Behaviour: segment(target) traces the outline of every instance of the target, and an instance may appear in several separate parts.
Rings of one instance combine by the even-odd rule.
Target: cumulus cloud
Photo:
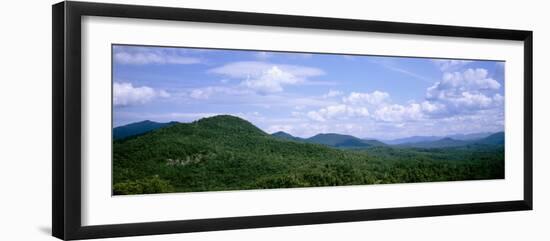
[[[424,113],[431,114],[437,114],[446,112],[446,107],[444,104],[440,103],[427,101],[423,101],[421,104],[421,108]]]
[[[236,96],[239,95],[244,95],[249,93],[250,92],[242,89],[229,87],[214,86],[210,86],[208,87],[199,88],[191,90],[188,94],[191,98],[195,99],[204,100],[208,99],[212,96],[219,95],[219,94]]]
[[[310,119],[316,121],[324,122],[328,120],[346,119],[353,118],[364,119],[370,117],[380,119],[388,119],[384,117],[380,118],[376,117],[376,113],[372,113],[368,110],[377,110],[390,105],[390,97],[389,93],[377,90],[369,93],[361,92],[353,92],[341,98],[338,103],[333,103],[319,109],[308,111],[305,115]],[[339,91],[330,91],[322,97],[344,95]],[[384,112],[380,112],[381,115]]]
[[[312,110],[305,112],[304,116],[306,116],[311,120],[322,122],[333,120],[352,118],[367,120],[366,118],[379,121],[397,123],[402,126],[404,122],[424,120],[432,118],[443,118],[464,113],[474,113],[475,111],[497,107],[503,103],[504,99],[500,94],[494,92],[500,88],[500,84],[492,79],[488,78],[486,70],[482,69],[468,70],[462,73],[455,73],[444,75],[443,80],[436,83],[427,90],[427,98],[419,102],[412,100],[405,104],[392,103],[389,93],[377,90],[369,93],[357,92],[353,92],[341,98],[341,102],[329,105],[316,110]],[[429,95],[437,92],[437,95]]]
[[[304,81],[300,78],[289,72],[281,70],[278,66],[273,66],[265,71],[258,77],[252,78],[248,78],[242,82],[242,85],[258,91],[262,93],[266,93],[281,92],[283,89],[283,85],[292,85],[297,84]]]
[[[187,56],[186,51],[182,49],[172,48],[141,47],[132,47],[130,48],[122,46],[116,46],[113,53],[114,61],[121,64],[135,65],[158,64],[196,64],[202,61],[198,58]]]
[[[461,97],[459,98],[452,99],[452,101],[458,105],[467,107],[471,107],[484,108],[489,107],[492,103],[492,98],[485,96],[484,94],[478,93],[463,92]]]
[[[390,95],[386,92],[384,92],[376,90],[375,92],[369,93],[352,92],[347,96],[343,98],[343,102],[345,103],[356,104],[365,104],[378,105],[383,103],[389,100]]]
[[[334,90],[330,89],[327,93],[323,95],[323,98],[330,98],[340,96],[344,94],[342,91]]]
[[[375,111],[374,117],[379,120],[391,122],[399,122],[411,120],[417,120],[423,118],[422,107],[420,104],[414,103],[410,103],[412,104],[406,105],[392,104],[383,106]]]
[[[113,82],[113,102],[114,106],[127,106],[131,105],[144,104],[149,102],[158,97],[166,98],[171,96],[166,91],[160,90],[156,90],[152,88],[147,86],[135,87],[130,83],[126,82]]]
[[[473,61],[465,60],[455,60],[439,59],[435,59],[431,61],[443,72],[453,71],[463,67],[472,62]]]
[[[501,87],[500,83],[492,78],[488,77],[488,71],[479,67],[478,69],[468,69],[463,72],[444,73],[442,80],[429,87],[426,92],[426,99],[431,103],[437,103],[445,105],[449,111],[458,112],[463,112],[494,107],[500,105],[503,101],[502,96],[497,93]]]
[[[431,118],[446,118],[463,114],[471,115],[484,110],[497,108],[502,106],[504,99],[498,92],[502,86],[498,82],[488,76],[488,71],[479,67],[478,69],[468,69],[462,72],[447,72],[443,74],[442,80],[437,82],[426,90],[426,99],[420,102],[413,101],[406,105],[394,104],[389,104],[389,102],[379,101],[383,103],[373,112],[371,116],[379,120],[391,122],[397,122],[421,120],[425,120]],[[370,95],[355,95],[356,99],[364,99],[366,103],[373,103],[372,99]],[[452,62],[446,64],[453,65],[465,64],[462,62]],[[389,97],[379,98],[380,99],[388,99]],[[357,98],[360,96],[364,98]]]
[[[451,106],[458,112],[462,111],[463,112],[472,111],[497,107],[501,106],[504,102],[504,98],[499,94],[495,94],[491,96],[480,93],[463,92],[461,96],[447,100]]]
[[[307,82],[309,78],[325,74],[321,69],[302,66],[290,65],[282,65],[263,62],[247,61],[242,62],[238,62],[230,63],[220,67],[210,70],[211,73],[219,74],[227,77],[241,80],[241,85],[248,88],[256,91],[261,94],[265,94],[279,92],[283,91],[284,86],[301,84]]]
[[[402,122],[424,120],[432,116],[439,116],[443,114],[447,114],[447,105],[437,102],[423,101],[419,103],[412,101],[407,104],[403,105],[399,104],[389,104],[389,103],[379,106],[371,116],[378,120],[389,122],[399,122],[399,125],[403,126]]]
[[[369,110],[365,107],[354,107],[343,104],[333,105],[322,108],[316,111],[309,111],[307,114],[308,117],[313,120],[323,122],[329,119],[339,119],[353,117],[369,117]]]

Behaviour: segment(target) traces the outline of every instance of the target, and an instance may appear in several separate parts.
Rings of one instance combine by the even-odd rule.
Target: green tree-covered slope
[[[115,140],[113,146],[113,194],[127,194],[255,189],[375,184],[487,179],[504,178],[504,151],[502,146],[473,145],[466,147],[431,149],[394,148],[387,146],[373,146],[367,149],[355,150],[344,150],[323,145],[285,140],[269,135],[245,120],[232,116],[223,115],[202,119],[192,123],[177,123],[137,136],[122,140]]]
[[[163,123],[159,123],[147,120],[138,122],[118,127],[113,128],[113,139],[117,140],[139,135],[170,125],[177,123],[175,122]]]

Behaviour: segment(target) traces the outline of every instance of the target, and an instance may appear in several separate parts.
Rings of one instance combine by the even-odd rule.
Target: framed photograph
[[[532,31],[527,31],[237,12],[67,1],[53,5],[53,233],[59,239],[79,239],[315,224],[525,210],[532,210]]]

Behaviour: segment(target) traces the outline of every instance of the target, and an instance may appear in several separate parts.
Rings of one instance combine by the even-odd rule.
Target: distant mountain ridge
[[[485,138],[496,133],[488,132],[481,132],[479,133],[464,134],[460,134],[450,135],[446,137],[448,137],[457,140],[473,140]]]
[[[137,122],[126,125],[113,128],[113,139],[118,140],[126,138],[133,136],[144,134],[151,131],[177,123],[178,122],[159,123],[148,120],[144,120],[146,121]]]
[[[307,143],[319,144],[342,149],[359,149],[377,146],[389,146],[420,148],[440,148],[465,146],[474,144],[489,145],[504,145],[504,132],[493,133],[483,132],[485,133],[458,134],[444,137],[436,136],[414,136],[392,140],[380,141],[373,139],[362,139],[354,136],[334,133],[323,133],[307,138],[296,137],[283,131],[279,131],[271,134],[272,137],[283,140]],[[162,123],[146,120],[145,121],[137,122],[126,125],[113,128],[113,140],[119,140],[143,134],[179,123],[174,121],[166,123]],[[256,127],[254,131],[264,132],[247,121],[239,118],[228,115],[221,115],[210,118],[205,118],[195,121],[204,125],[214,124],[219,125],[228,125],[225,127],[237,126],[234,122],[240,122],[245,121],[252,126]]]
[[[357,149],[369,147],[374,146],[382,146],[387,145],[379,141],[375,140],[371,140],[361,139],[350,135],[346,135],[333,133],[323,133],[307,138],[303,138],[292,136],[291,134],[281,131],[272,134],[271,135],[277,138],[287,140],[308,143],[318,144],[345,149]]]
[[[436,136],[413,136],[409,137],[390,140],[385,140],[382,142],[392,145],[397,145],[407,143],[414,143],[423,142],[434,141],[442,139],[444,137]]]
[[[498,132],[479,140],[478,140],[474,142],[478,144],[493,145],[504,145],[505,143],[505,136],[504,132]]]
[[[361,145],[361,143],[360,139],[349,135],[345,135],[332,133],[321,133],[323,134],[318,134],[314,136],[307,139],[310,142],[332,146],[340,146],[347,142],[352,145]]]
[[[425,148],[436,148],[451,147],[455,147],[467,145],[469,143],[466,141],[460,140],[456,140],[449,137],[444,138],[432,141],[417,142],[411,143],[405,143],[397,145],[397,146],[404,147]]]
[[[416,143],[434,141],[440,140],[446,138],[451,138],[451,139],[464,141],[480,139],[487,137],[495,133],[487,132],[479,132],[481,133],[462,134],[458,134],[443,136],[414,136],[383,141],[384,143],[392,145],[396,145],[408,143]]]
[[[486,137],[478,139],[468,140],[458,140],[448,137],[441,139],[433,141],[429,141],[412,143],[405,143],[397,145],[402,147],[425,148],[437,148],[454,147],[458,147],[472,145],[488,145],[499,146],[504,145],[505,141],[504,132],[497,132]]]
[[[280,139],[290,140],[297,141],[304,141],[304,139],[299,137],[295,137],[283,131],[279,131],[277,132],[271,134],[271,135]]]

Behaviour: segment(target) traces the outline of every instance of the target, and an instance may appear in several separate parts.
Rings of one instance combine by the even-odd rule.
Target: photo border
[[[533,52],[532,31],[467,27],[346,19],[255,13],[146,6],[67,1],[58,3],[52,6],[52,177],[52,235],[61,239],[81,239],[223,230],[360,221],[435,216],[527,210],[532,210],[532,100],[532,58]],[[523,41],[524,47],[524,160],[523,200],[409,207],[286,214],[170,221],[106,225],[82,226],[81,185],[81,140],[82,136],[81,121],[81,56],[81,20],[82,16],[94,16],[217,23],[303,28],[420,35]]]

